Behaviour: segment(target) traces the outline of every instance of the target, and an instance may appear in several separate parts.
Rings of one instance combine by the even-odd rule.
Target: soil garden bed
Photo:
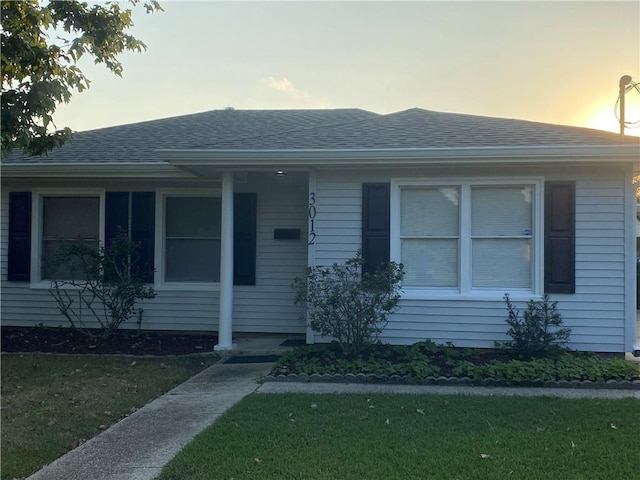
[[[217,336],[209,333],[195,333],[125,330],[116,330],[109,339],[103,342],[95,342],[79,332],[66,328],[30,327],[13,327],[3,326],[0,330],[2,353],[37,353],[76,354],[108,354],[165,356],[170,355],[182,355],[213,352],[213,348],[217,341]]]
[[[640,369],[638,365],[618,357],[605,356],[582,352],[559,351],[546,358],[524,360],[516,358],[506,349],[473,349],[439,345],[428,341],[409,346],[371,345],[366,351],[354,356],[345,356],[337,343],[311,345],[297,348],[284,354],[276,363],[266,381],[320,381],[425,384],[553,386],[567,386],[574,387],[600,385],[611,387],[640,388]],[[5,327],[0,329],[2,352],[12,353],[101,354],[141,355],[184,355],[212,352],[217,340],[215,334],[126,330],[117,330],[108,341],[100,343],[92,342],[85,336],[68,328],[22,327]]]
[[[408,346],[372,345],[365,351],[355,356],[345,356],[337,343],[313,345],[299,348],[283,355],[275,365],[267,381],[321,381],[427,384],[547,386],[592,387],[596,384],[609,387],[640,388],[640,369],[638,365],[618,357],[604,356],[591,353],[560,350],[547,357],[527,360],[514,357],[508,349],[475,349],[438,345],[427,341]]]

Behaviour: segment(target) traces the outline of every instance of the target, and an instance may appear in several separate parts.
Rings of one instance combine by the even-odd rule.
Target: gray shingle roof
[[[327,126],[295,132],[295,135],[275,134],[211,143],[208,148],[217,149],[361,149],[494,147],[584,145],[618,145],[639,144],[639,137],[623,137],[617,134],[597,130],[519,120],[437,112],[415,108],[406,111],[364,119],[347,125]]]
[[[93,130],[75,133],[71,141],[43,157],[22,155],[16,152],[2,159],[2,163],[83,163],[156,162],[160,161],[153,151],[162,148],[202,148],[213,143],[278,133],[287,136],[295,136],[298,132],[313,128],[330,125],[338,126],[367,118],[375,117],[379,114],[359,109],[335,109],[331,110],[218,110]]]
[[[335,149],[453,148],[480,147],[627,145],[640,145],[639,137],[625,137],[604,131],[519,120],[437,112],[415,108],[410,110],[384,115],[357,109],[311,110],[218,110],[76,133],[72,140],[46,157],[28,157],[15,153],[2,160],[6,164],[31,163],[91,163],[160,162],[154,151],[158,149],[271,150],[316,149],[320,150]]]

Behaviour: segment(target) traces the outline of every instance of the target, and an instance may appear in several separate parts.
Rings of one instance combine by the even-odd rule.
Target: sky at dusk
[[[576,1],[531,2],[517,1],[312,2],[160,1],[165,11],[150,15],[136,7],[132,34],[145,41],[149,49],[141,54],[126,53],[121,58],[125,67],[122,79],[84,58],[79,65],[93,82],[89,91],[74,95],[70,104],[61,106],[55,116],[57,127],[68,126],[77,131],[229,107],[238,109],[358,107],[384,114],[415,107],[438,111],[522,119],[619,131],[614,109],[620,76],[627,74],[640,83],[640,2]],[[627,120],[640,120],[640,92],[627,92]],[[640,128],[626,132],[640,136]]]

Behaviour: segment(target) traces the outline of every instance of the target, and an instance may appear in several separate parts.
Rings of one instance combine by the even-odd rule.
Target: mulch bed
[[[112,354],[164,356],[169,355],[182,355],[212,352],[218,337],[212,333],[194,332],[196,333],[125,330],[115,331],[109,339],[101,343],[93,341],[79,332],[66,328],[26,327],[15,327],[3,326],[0,330],[1,348],[2,352],[11,353],[25,353],[88,354]]]

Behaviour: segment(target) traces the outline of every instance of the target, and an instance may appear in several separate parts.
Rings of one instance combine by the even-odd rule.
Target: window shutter
[[[544,263],[545,273],[545,293],[575,293],[575,182],[545,182],[545,259]]]
[[[129,192],[106,192],[105,197],[105,247],[108,248],[120,233],[128,233],[129,217]],[[115,281],[116,277],[115,270],[112,266],[105,266],[105,281]],[[120,268],[125,268],[124,261],[121,262]]]
[[[142,280],[149,283],[153,283],[155,216],[155,192],[107,192],[105,198],[105,238],[107,247],[115,239],[118,233],[125,232],[129,234],[132,241],[138,245],[137,252],[139,256],[136,263],[137,267],[148,273]],[[131,222],[129,222],[129,203],[131,197]],[[131,224],[131,231],[128,230]]]
[[[129,192],[106,192],[105,199],[105,241],[107,246],[117,237],[118,233],[123,232],[128,233],[129,217]]]
[[[9,192],[9,216],[7,281],[30,281],[31,237],[31,192]]]
[[[234,196],[234,285],[256,285],[256,226],[257,194],[253,193],[236,193]]]
[[[370,272],[374,271],[384,264],[389,262],[390,258],[390,183],[363,183],[362,213],[362,254],[364,262],[363,272]]]
[[[140,256],[138,266],[147,273],[142,279],[148,283],[153,283],[154,279],[155,232],[155,192],[133,192],[131,196],[132,200],[131,217],[131,237],[132,241],[138,244],[138,252]]]

